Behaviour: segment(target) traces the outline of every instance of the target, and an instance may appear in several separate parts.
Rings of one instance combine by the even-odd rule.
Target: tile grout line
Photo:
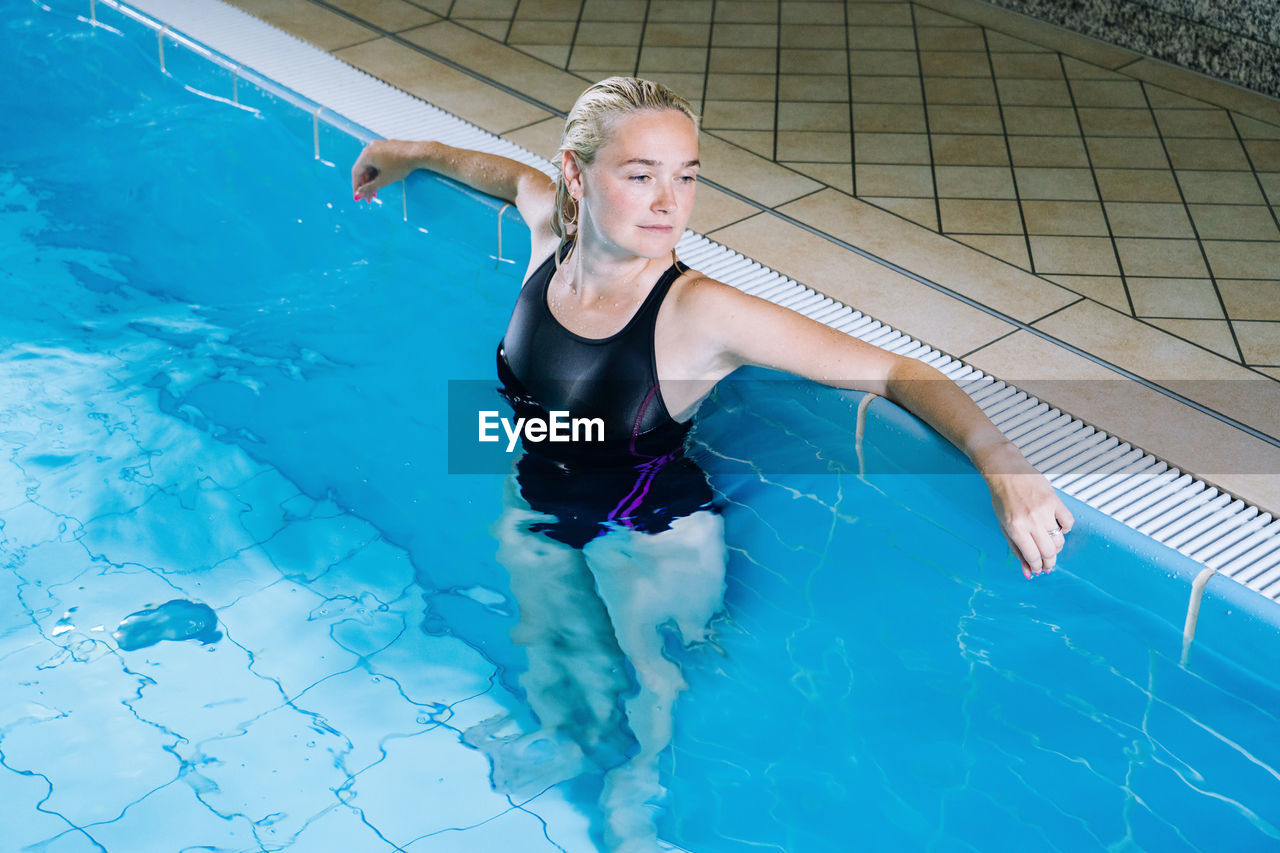
[[[845,83],[850,135],[850,163],[851,195],[858,198],[857,159],[857,130],[855,123],[853,89],[853,64],[852,55],[853,47],[850,40],[849,6],[846,2],[842,7],[842,19],[846,75]]]
[[[937,225],[936,232],[941,234],[942,221],[937,176],[937,165],[928,107],[928,100],[925,90],[923,64],[916,21],[916,3],[909,4],[913,45],[916,59],[917,80],[920,86],[920,103],[925,125],[925,135],[928,139],[930,163],[929,163],[934,209]],[[851,101],[853,96],[851,85],[850,90]]]
[[[1240,364],[1245,364],[1245,358],[1220,289],[1216,276],[1193,213],[1187,200],[1178,171],[1169,152],[1167,143],[1144,83],[1139,80],[1139,85],[1159,141],[1172,175],[1204,266],[1223,316],[1227,322],[1227,327]]]
[[[1035,257],[1032,250],[1030,230],[1027,221],[1017,171],[1015,167],[1008,127],[990,48],[987,28],[980,28],[986,53],[992,87],[1000,119],[1006,154],[1008,159],[1010,175],[1022,228],[1024,243],[1027,253],[1029,271],[1033,274],[1037,274]]]
[[[1085,132],[1071,78],[1067,70],[1064,55],[1056,53],[1076,125],[1089,167],[1095,192],[1107,231],[1118,273],[1129,309],[1130,318],[1136,318],[1137,314],[1116,239],[1098,177],[1089,145],[1089,139]]]

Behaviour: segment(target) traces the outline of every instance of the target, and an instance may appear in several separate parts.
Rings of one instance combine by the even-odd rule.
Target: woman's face
[[[611,135],[590,166],[579,168],[571,155],[565,155],[566,179],[570,192],[586,201],[580,206],[579,223],[584,235],[618,254],[655,258],[670,254],[681,237],[690,216],[696,193],[696,178],[699,168],[697,135],[693,122],[679,110],[642,110],[615,120]]]

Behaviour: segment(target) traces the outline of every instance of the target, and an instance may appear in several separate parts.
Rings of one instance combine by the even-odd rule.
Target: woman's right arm
[[[540,259],[551,252],[558,241],[550,227],[555,197],[555,183],[539,170],[505,157],[450,146],[432,141],[375,140],[362,151],[352,168],[352,187],[355,200],[372,200],[379,189],[404,179],[411,172],[420,168],[431,170],[483,192],[514,204],[531,231],[534,257]]]

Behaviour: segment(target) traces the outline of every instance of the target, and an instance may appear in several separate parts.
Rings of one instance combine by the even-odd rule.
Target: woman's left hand
[[[1035,575],[1052,571],[1074,519],[1045,477],[1031,466],[1012,443],[1004,443],[978,458],[978,467],[989,487],[996,516],[1015,555],[1019,558],[1024,576],[1029,580]]]

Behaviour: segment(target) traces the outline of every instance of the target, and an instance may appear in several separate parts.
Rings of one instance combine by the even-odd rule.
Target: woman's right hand
[[[379,189],[402,180],[418,166],[419,154],[415,149],[418,143],[389,140],[375,140],[364,148],[352,168],[352,184],[354,200],[372,201]]]

